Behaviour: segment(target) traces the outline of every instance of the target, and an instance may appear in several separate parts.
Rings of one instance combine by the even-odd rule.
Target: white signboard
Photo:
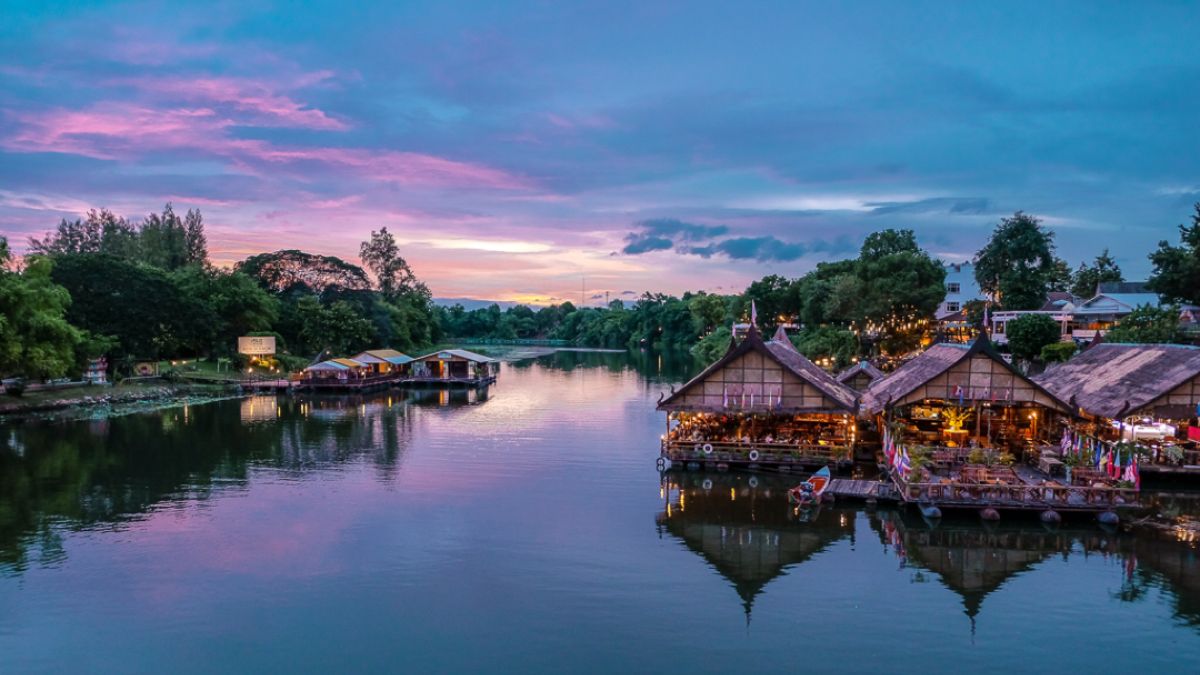
[[[246,355],[272,355],[276,353],[276,341],[274,336],[244,336],[238,338],[238,353]]]

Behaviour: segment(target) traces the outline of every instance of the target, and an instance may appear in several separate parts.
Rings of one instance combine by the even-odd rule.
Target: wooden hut
[[[301,374],[300,386],[308,388],[343,389],[353,389],[363,387],[370,379],[370,367],[356,360],[343,358],[335,358],[308,366]]]
[[[876,381],[884,378],[885,374],[869,362],[864,360],[847,368],[836,376],[837,381],[859,392],[864,392]]]
[[[714,464],[788,467],[821,464],[851,458],[856,437],[857,394],[800,354],[787,338],[764,341],[753,325],[740,343],[733,340],[724,356],[658,404],[658,409],[667,412],[667,432],[662,439],[662,454],[667,460]]]
[[[1151,472],[1200,474],[1200,368],[1200,348],[1181,345],[1096,343],[1064,364],[1051,367],[1034,380],[1078,408],[1085,420],[1077,431],[1103,441],[1136,443],[1148,448],[1152,461],[1141,468]]]
[[[417,383],[451,385],[455,384],[470,385],[488,384],[494,382],[499,369],[499,360],[462,349],[448,349],[421,356],[413,361],[411,375],[406,381]]]
[[[1068,472],[1058,453],[1064,427],[1072,417],[1071,406],[1011,366],[998,354],[985,336],[978,337],[971,345],[937,344],[870,387],[863,398],[862,410],[884,430],[884,454],[891,477],[904,501],[936,506],[940,508],[1085,511],[1093,512],[1137,504],[1137,491],[1113,478],[1081,472]]]
[[[368,350],[351,357],[352,360],[365,364],[373,375],[390,375],[395,378],[407,374],[414,359],[398,351],[391,349],[379,349],[375,350]]]
[[[902,428],[894,437],[895,441],[951,448],[962,448],[971,444],[1003,450],[1018,450],[1028,441],[1051,443],[1059,429],[1050,422],[1053,416],[1069,416],[1073,410],[1069,405],[1018,371],[999,354],[987,338],[981,336],[969,345],[943,343],[934,345],[884,378],[874,382],[863,395],[862,412],[867,416],[899,423]]]

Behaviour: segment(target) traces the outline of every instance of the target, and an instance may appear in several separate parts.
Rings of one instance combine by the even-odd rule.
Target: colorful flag
[[[757,326],[757,314],[755,301],[752,298],[751,309],[751,319],[750,321],[752,326]]]
[[[729,405],[729,400],[727,388],[727,385],[723,385],[723,407],[727,408]]]
[[[911,463],[906,448],[901,447],[900,451],[899,470],[902,477],[907,479],[911,469]]]

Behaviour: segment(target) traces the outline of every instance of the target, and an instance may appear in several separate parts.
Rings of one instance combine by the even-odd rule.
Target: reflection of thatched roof
[[[890,521],[900,533],[909,562],[938,574],[943,584],[961,597],[965,613],[973,618],[980,612],[983,600],[1012,577],[1030,569],[1053,555],[1069,551],[1080,533],[1050,532],[1040,528],[1012,528],[1003,526],[988,528],[978,524],[966,525],[943,524],[934,530],[922,526],[907,527],[898,516]],[[872,519],[872,526],[886,543],[886,536],[880,521]]]
[[[658,523],[704,559],[733,585],[748,614],[756,597],[770,581],[786,572],[786,568],[803,563],[832,543],[852,533],[854,520],[849,518],[844,526],[839,515],[829,508],[817,513],[811,522],[794,522],[789,519],[790,507],[786,498],[787,485],[782,483],[770,488],[746,489],[746,476],[733,474],[725,476],[704,475],[716,484],[709,490],[697,489],[701,478],[685,477],[685,508],[658,515]],[[735,499],[730,499],[731,487],[738,493]]]
[[[856,412],[858,395],[850,388],[840,383],[825,371],[808,360],[786,339],[782,341],[774,340],[765,341],[752,325],[747,335],[740,343],[735,344],[732,340],[726,354],[659,404],[659,409],[676,409],[689,391],[702,385],[710,376],[748,354],[755,353],[762,355],[767,361],[774,362],[799,379],[815,388],[839,410],[852,414]]]
[[[1069,400],[1089,413],[1101,417],[1112,418],[1160,409],[1168,416],[1181,411],[1187,417],[1195,410],[1200,392],[1200,349],[1188,346],[1160,344],[1146,345],[1103,343],[1092,346],[1065,363],[1048,369],[1034,379],[1063,400]]]
[[[1068,413],[1072,408],[1039,384],[1028,378],[1003,359],[986,336],[980,336],[970,345],[941,343],[933,345],[886,377],[873,383],[863,395],[862,410],[871,414],[879,413],[892,406],[897,406],[912,402],[903,400],[934,381],[942,391],[936,398],[953,398],[953,389],[959,385],[967,392],[966,399],[990,398],[995,388],[987,374],[976,384],[976,374],[973,370],[968,373],[959,373],[958,382],[938,379],[944,374],[948,374],[958,366],[969,367],[972,360],[977,357],[984,358],[996,364],[995,372],[1000,374],[1010,383],[1006,389],[1014,395],[1014,402],[1025,400],[1039,403]],[[978,392],[986,390],[988,395],[980,397]],[[1026,398],[1017,400],[1018,393]]]

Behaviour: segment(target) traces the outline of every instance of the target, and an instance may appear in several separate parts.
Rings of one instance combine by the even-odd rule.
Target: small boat
[[[830,468],[826,466],[816,472],[805,482],[789,490],[788,494],[790,502],[805,505],[819,502],[822,494],[828,486],[831,476]]]

